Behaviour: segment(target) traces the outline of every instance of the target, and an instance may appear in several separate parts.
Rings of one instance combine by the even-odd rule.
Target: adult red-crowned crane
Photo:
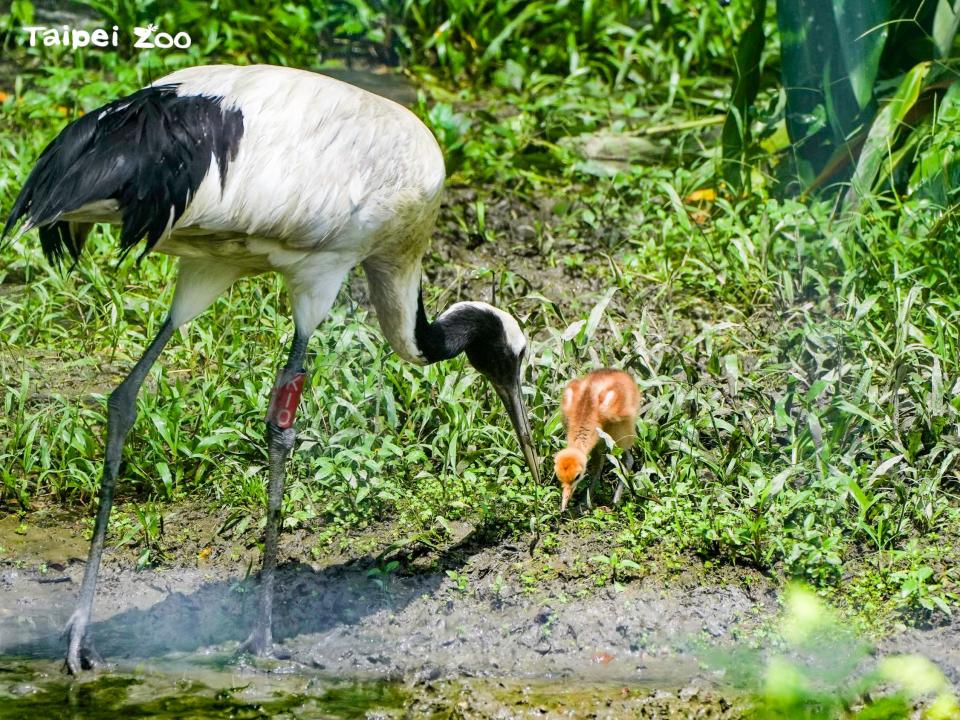
[[[428,128],[404,107],[348,84],[310,72],[273,66],[204,66],[181,70],[71,122],[43,151],[14,204],[2,234],[38,228],[44,254],[54,262],[68,254],[76,261],[93,223],[123,224],[119,242],[124,253],[145,239],[144,253],[154,250],[180,257],[175,296],[164,323],[140,360],[109,397],[105,462],[94,532],[77,607],[70,619],[66,667],[71,674],[101,662],[88,631],[98,572],[125,437],[135,420],[138,389],[174,330],[201,313],[238,278],[270,271],[281,272],[290,295],[295,330],[286,365],[278,371],[265,420],[269,455],[269,497],[257,619],[242,649],[260,655],[273,653],[271,625],[277,542],[286,460],[295,441],[294,418],[305,378],[304,363],[309,338],[328,312],[350,268],[362,263],[381,328],[394,351],[410,362],[426,365],[464,353],[474,368],[487,377],[504,403],[535,482],[540,482],[539,465],[521,392],[521,367],[527,344],[515,318],[483,302],[458,302],[431,322],[427,319],[420,290],[421,260],[437,216],[445,173],[441,151]]]

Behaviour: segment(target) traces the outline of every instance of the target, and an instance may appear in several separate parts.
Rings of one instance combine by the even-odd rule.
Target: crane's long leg
[[[174,325],[169,316],[158,333],[132,371],[111,394],[108,401],[108,420],[105,465],[99,495],[99,503],[94,532],[80,593],[79,602],[68,623],[69,642],[65,665],[71,674],[102,664],[102,660],[94,649],[88,630],[95,594],[97,578],[125,439],[136,418],[136,398],[145,377],[173,333]]]
[[[272,627],[272,613],[278,541],[285,474],[285,464],[296,438],[296,432],[293,425],[305,378],[304,363],[309,336],[296,331],[286,365],[279,372],[272,393],[266,421],[266,434],[269,457],[268,511],[265,533],[258,611],[254,627],[249,637],[241,646],[239,652],[249,652],[259,656],[273,654]]]

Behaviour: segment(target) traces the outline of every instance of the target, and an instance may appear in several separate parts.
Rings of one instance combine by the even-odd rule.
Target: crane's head
[[[573,493],[583,476],[587,465],[587,456],[577,448],[565,448],[555,455],[555,472],[562,486],[561,512],[565,510]]]
[[[522,396],[522,368],[527,349],[527,341],[516,319],[502,310],[482,302],[460,302],[451,306],[437,319],[437,324],[442,326],[448,343],[462,348],[472,366],[488,379],[503,402],[506,408],[528,466],[535,481],[540,484],[539,459],[532,441],[529,419]]]

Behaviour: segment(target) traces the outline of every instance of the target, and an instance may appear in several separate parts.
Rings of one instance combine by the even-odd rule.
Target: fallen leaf
[[[716,200],[717,196],[716,190],[711,188],[702,188],[691,193],[684,198],[684,201],[688,203],[707,202],[713,202]]]

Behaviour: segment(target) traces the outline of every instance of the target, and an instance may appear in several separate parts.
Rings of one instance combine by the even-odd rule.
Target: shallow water
[[[670,713],[709,709],[714,717],[741,717],[724,697],[710,693],[675,693],[662,688],[676,686],[665,677],[624,684],[539,680],[523,681],[500,678],[470,678],[437,681],[345,680],[332,678],[310,668],[281,661],[258,662],[255,667],[222,653],[198,657],[183,655],[137,665],[118,665],[73,679],[65,674],[59,662],[0,657],[0,720],[57,717],[91,720],[102,718],[325,718],[338,719],[410,717],[583,717],[612,717],[635,716],[640,707]]]
[[[210,657],[204,662],[185,660],[135,666],[120,666],[74,679],[64,674],[58,662],[0,659],[0,719],[32,717],[109,718],[209,718],[217,717],[246,718],[273,717],[321,718],[359,718],[387,714],[400,709],[408,702],[410,692],[399,683],[380,681],[345,682],[324,678],[299,669],[295,674],[277,666],[271,673],[229,663],[226,657]]]

